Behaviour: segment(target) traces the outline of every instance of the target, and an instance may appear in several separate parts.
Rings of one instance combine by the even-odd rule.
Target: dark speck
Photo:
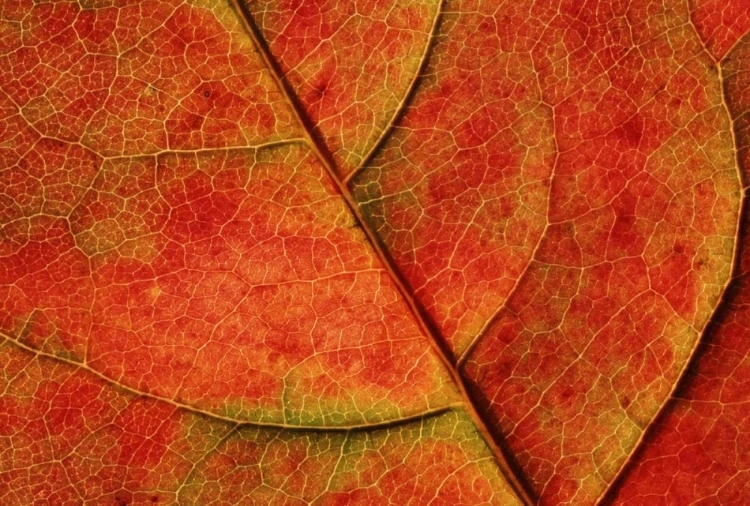
[[[210,92],[209,90],[205,90],[203,93],[204,97],[208,98],[209,96],[210,98]]]
[[[325,93],[328,87],[328,83],[326,82],[322,82],[313,88],[316,94],[316,95],[321,96]]]

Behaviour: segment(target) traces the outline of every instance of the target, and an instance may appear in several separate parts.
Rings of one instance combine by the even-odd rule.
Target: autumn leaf
[[[42,2],[19,0],[0,4],[0,503],[13,505],[44,504],[741,504],[750,484],[748,261],[746,244],[750,233],[744,199],[750,122],[750,7],[739,1],[414,1],[256,0],[223,2],[94,0]]]

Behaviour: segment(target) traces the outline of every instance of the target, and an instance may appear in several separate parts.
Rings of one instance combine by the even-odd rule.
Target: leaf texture
[[[746,200],[741,215],[739,238],[733,278],[725,296],[705,334],[698,357],[684,378],[663,417],[654,428],[613,493],[618,502],[625,504],[667,504],[672,503],[741,504],[747,496],[749,484],[747,450],[750,446],[747,415],[748,397],[748,309],[748,212]],[[750,39],[746,36],[737,41],[720,62],[728,107],[735,121],[738,163],[743,169],[743,186],[747,189],[748,145],[748,111],[750,107],[750,71],[748,64],[750,53]],[[648,488],[642,483],[652,483]]]
[[[481,2],[449,0],[339,2],[334,0],[18,2],[0,5],[0,398],[0,502],[11,504],[689,504],[741,504],[747,491],[745,275],[748,78],[750,9],[740,2],[635,1]]]

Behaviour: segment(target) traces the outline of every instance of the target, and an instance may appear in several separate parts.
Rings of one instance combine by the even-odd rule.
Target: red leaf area
[[[19,0],[0,4],[0,502],[6,504],[742,504],[750,493],[748,404],[747,217],[744,194],[749,164],[750,6],[740,1],[538,2],[269,0],[220,2],[131,1],[38,2]]]

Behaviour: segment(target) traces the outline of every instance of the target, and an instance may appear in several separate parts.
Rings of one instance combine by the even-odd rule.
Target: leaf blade
[[[679,501],[687,503],[701,501],[717,501],[723,504],[740,503],[743,499],[747,481],[747,469],[744,449],[748,443],[745,416],[747,401],[747,331],[742,323],[746,320],[748,286],[747,273],[748,209],[745,190],[738,234],[739,239],[732,278],[723,299],[702,340],[699,359],[693,361],[670,403],[670,407],[650,429],[642,447],[633,457],[610,495],[613,501],[624,504],[641,503],[656,495],[664,501]],[[750,52],[750,39],[745,34],[720,63],[727,105],[734,123],[737,162],[746,188],[749,144],[747,123],[748,97],[747,59]],[[650,481],[656,468],[661,479]],[[652,482],[648,490],[638,483]],[[689,487],[679,486],[689,482],[693,484]]]

